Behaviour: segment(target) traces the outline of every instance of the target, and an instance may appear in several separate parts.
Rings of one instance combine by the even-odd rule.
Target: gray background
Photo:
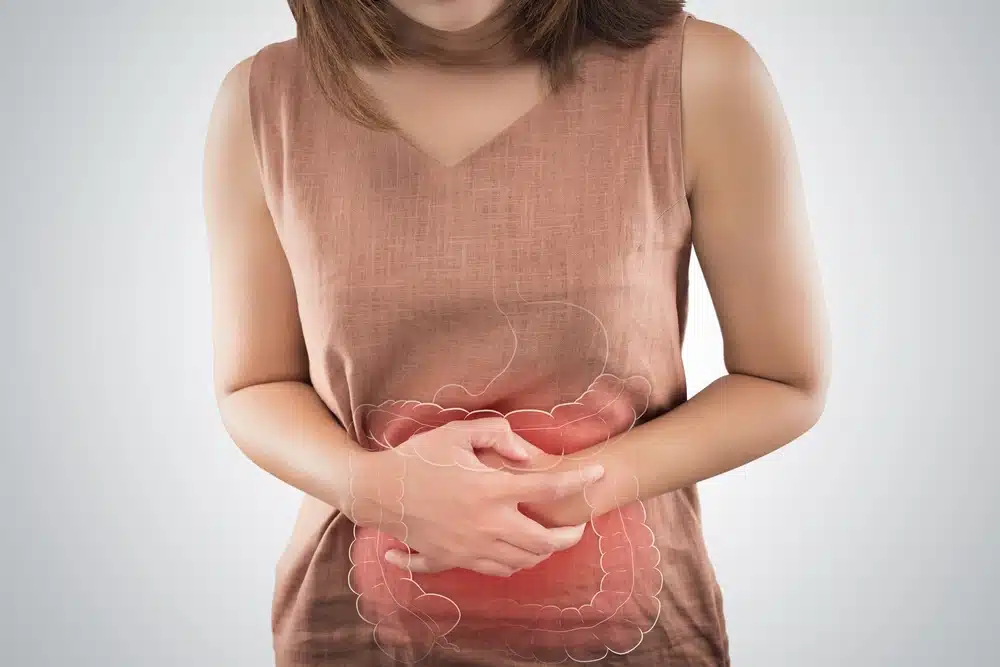
[[[270,665],[269,607],[274,563],[290,530],[298,494],[252,466],[226,438],[212,399],[207,252],[201,205],[201,164],[206,118],[225,71],[261,46],[294,34],[284,0],[0,2],[0,263],[5,371],[0,375],[3,463],[2,664],[19,667]],[[798,142],[834,329],[835,377],[825,417],[812,432],[768,458],[702,484],[706,534],[724,592],[736,667],[995,665],[1000,611],[996,421],[998,222],[995,212],[998,92],[995,3],[934,3],[915,0],[731,0],[690,3],[695,15],[734,27],[755,45],[777,81]],[[693,392],[722,373],[720,337],[704,284],[696,274],[686,359]]]

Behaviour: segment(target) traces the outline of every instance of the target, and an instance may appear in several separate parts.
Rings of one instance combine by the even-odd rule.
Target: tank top
[[[681,352],[686,316],[692,221],[685,191],[681,145],[680,68],[686,13],[681,12],[650,45],[632,50],[592,47],[582,54],[578,79],[548,97],[462,161],[446,168],[396,133],[373,130],[349,120],[328,105],[309,75],[296,38],[267,45],[254,54],[250,72],[250,114],[266,199],[293,277],[313,386],[339,424],[362,446],[372,449],[397,445],[416,433],[459,419],[505,414],[516,432],[551,454],[562,454],[593,446],[676,407],[688,398]],[[337,510],[306,497],[299,524],[277,567],[272,622],[278,667],[334,665],[522,666],[573,661],[603,664],[713,666],[730,664],[721,594],[703,542],[697,488],[689,487],[641,502],[625,500],[620,509],[592,520],[578,544],[506,579],[460,569],[417,575],[384,563],[384,552],[399,544],[377,529],[362,529]]]

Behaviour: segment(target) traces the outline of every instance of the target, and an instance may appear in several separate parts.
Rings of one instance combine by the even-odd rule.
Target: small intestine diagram
[[[388,656],[409,663],[420,662],[435,651],[491,650],[546,664],[598,662],[612,653],[622,655],[634,651],[658,621],[663,577],[659,569],[660,555],[646,520],[645,506],[634,497],[620,499],[618,509],[600,516],[592,516],[579,543],[509,577],[492,577],[459,568],[432,574],[416,574],[386,562],[384,556],[389,549],[406,549],[405,545],[387,534],[388,526],[355,529],[350,551],[349,585],[357,597],[357,614],[372,626],[374,640]],[[556,405],[549,410],[523,409],[501,413],[491,410],[469,410],[449,405],[440,397],[455,390],[474,395],[461,384],[446,385],[425,401],[402,397],[359,406],[353,416],[355,430],[368,445],[390,450],[415,435],[457,420],[503,416],[518,435],[550,454],[577,456],[594,452],[638,423],[647,409],[652,388],[643,376],[620,377],[607,372],[607,354],[604,367],[575,400]],[[597,315],[581,306],[561,301],[526,301],[520,301],[532,307],[570,307],[590,315],[608,340],[607,331]],[[517,333],[504,309],[493,299],[499,313],[506,318],[515,342],[511,360],[517,353]],[[398,504],[405,504],[405,486],[400,479]],[[510,366],[509,362],[490,383],[496,382]]]

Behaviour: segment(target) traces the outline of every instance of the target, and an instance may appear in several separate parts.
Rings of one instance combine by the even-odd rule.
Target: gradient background
[[[230,442],[217,415],[212,391],[207,247],[201,203],[202,150],[209,110],[228,68],[265,44],[294,35],[285,0],[55,1],[0,0],[0,271],[2,290],[0,438],[4,484],[0,664],[15,666],[260,667],[271,664],[269,616],[274,564],[291,528],[299,494],[256,468]],[[688,5],[697,16],[734,27],[758,49],[776,80],[797,139],[833,325],[834,379],[826,415],[810,433],[765,459],[702,484],[706,538],[723,586],[735,667],[986,665],[997,660],[1000,611],[996,400],[1000,221],[996,217],[998,88],[995,2],[935,3],[919,0],[708,0]],[[723,373],[719,329],[696,265],[686,358],[692,393]]]

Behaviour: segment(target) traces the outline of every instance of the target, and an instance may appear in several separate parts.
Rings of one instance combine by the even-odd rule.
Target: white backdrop
[[[0,377],[4,491],[2,662],[14,666],[262,667],[271,663],[269,615],[274,563],[290,530],[299,494],[252,466],[227,438],[212,397],[207,250],[201,204],[202,145],[211,103],[227,69],[265,44],[292,36],[294,28],[284,0],[174,0],[168,3],[85,0],[39,3],[0,1],[0,263],[5,371]],[[997,427],[990,410],[997,384],[997,219],[993,206],[998,143],[997,8],[985,2],[961,2],[953,12],[927,1],[708,0],[689,4],[694,15],[734,27],[759,50],[777,82],[797,139],[834,330],[834,379],[827,412],[815,430],[773,456],[702,484],[706,536],[723,591],[736,667],[985,665],[1000,647],[990,619],[999,618]],[[707,292],[696,267],[685,357],[693,393],[722,373],[721,340]]]

